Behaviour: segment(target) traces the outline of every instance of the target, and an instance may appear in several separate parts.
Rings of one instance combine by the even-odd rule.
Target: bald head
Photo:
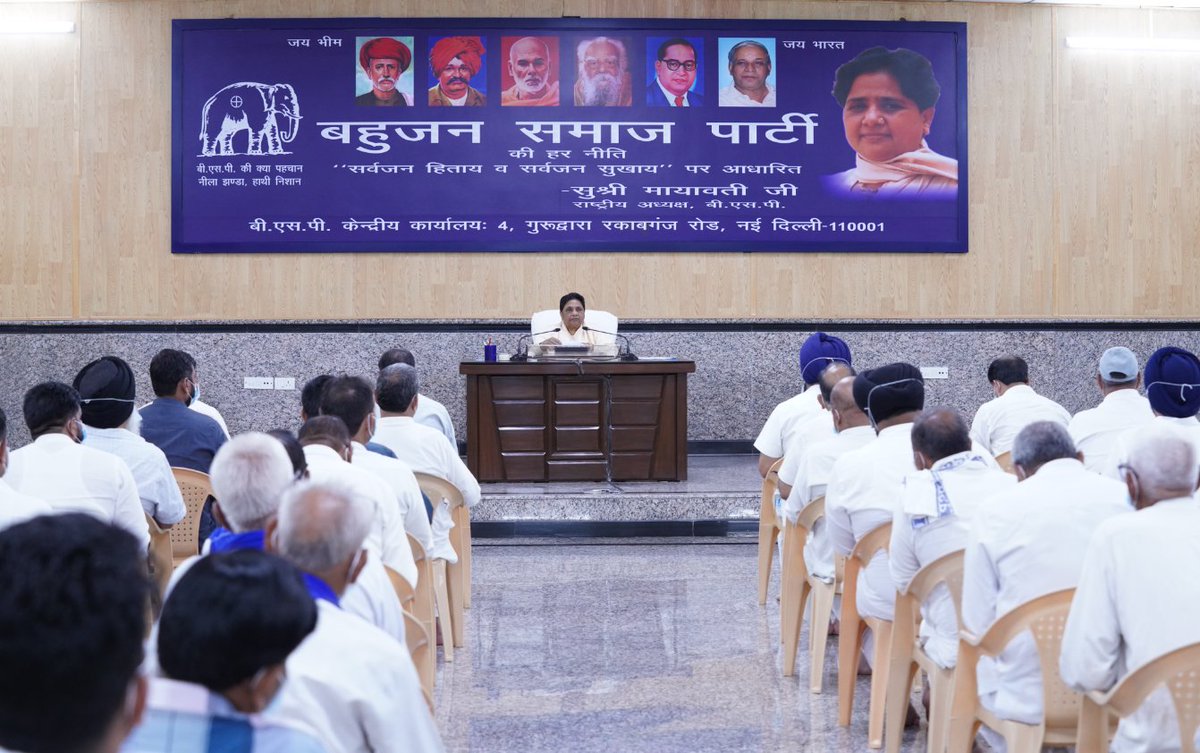
[[[271,537],[274,547],[279,554],[299,568],[322,579],[340,594],[353,579],[351,569],[372,524],[373,509],[368,501],[336,483],[305,483],[291,487],[283,496]]]
[[[935,407],[924,411],[914,419],[911,439],[914,452],[924,458],[924,465],[918,460],[918,467],[925,469],[944,458],[971,450],[969,429],[961,414],[951,408]]]
[[[856,371],[849,364],[842,362],[833,362],[822,371],[818,380],[818,384],[824,407],[829,408],[833,388],[843,378],[856,375]]]
[[[869,418],[858,406],[854,399],[853,392],[854,377],[851,373],[838,380],[832,389],[829,401],[829,406],[833,416],[835,429],[839,433],[848,429],[869,424]]]

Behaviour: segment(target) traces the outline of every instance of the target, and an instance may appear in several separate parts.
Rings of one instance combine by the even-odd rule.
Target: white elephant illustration
[[[241,82],[228,85],[209,98],[203,109],[201,133],[202,156],[213,156],[238,154],[257,155],[267,154],[276,155],[289,154],[282,145],[292,142],[297,133],[300,119],[298,99],[291,84],[270,85],[252,82]],[[234,145],[234,137],[242,131],[248,131],[248,142],[245,151],[238,151]],[[289,121],[285,130],[280,130],[280,116]]]

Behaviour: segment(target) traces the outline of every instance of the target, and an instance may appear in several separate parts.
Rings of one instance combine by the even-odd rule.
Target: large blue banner
[[[863,251],[964,252],[968,249],[966,26],[960,23],[577,19],[292,19],[174,21],[172,242],[176,253],[287,251]]]

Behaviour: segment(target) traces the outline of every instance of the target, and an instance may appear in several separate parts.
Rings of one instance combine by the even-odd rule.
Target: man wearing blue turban
[[[1146,394],[1155,417],[1149,424],[1171,424],[1192,442],[1200,459],[1200,423],[1197,419],[1197,414],[1200,410],[1200,361],[1195,354],[1177,347],[1163,347],[1154,352],[1147,361],[1143,371]],[[1122,434],[1117,443],[1105,473],[1121,481],[1119,466],[1126,462],[1135,429]],[[1200,466],[1196,470],[1200,478]]]
[[[819,400],[820,391],[818,384],[822,372],[830,365],[836,363],[851,365],[851,351],[841,338],[815,331],[801,346],[799,357],[801,376],[806,388],[803,392],[777,405],[768,418],[754,443],[755,448],[760,452],[759,466],[760,474],[765,477],[773,464],[784,455],[784,450],[792,444],[795,433],[810,419],[822,414],[822,406]],[[832,437],[833,432],[831,424],[827,433]]]

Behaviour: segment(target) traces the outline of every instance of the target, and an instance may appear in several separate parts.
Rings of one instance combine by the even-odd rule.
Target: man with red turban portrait
[[[406,95],[397,88],[399,78],[408,68],[412,59],[412,54],[408,46],[392,37],[383,37],[370,40],[362,45],[359,52],[359,63],[372,83],[372,90],[355,98],[356,104],[366,106],[408,106],[412,104]]]
[[[433,45],[429,58],[432,73],[438,80],[438,84],[428,89],[428,105],[433,106],[465,106],[472,107],[483,106],[487,103],[485,95],[469,85],[471,77],[482,71],[482,57],[486,52],[479,37],[471,36],[444,37]]]

